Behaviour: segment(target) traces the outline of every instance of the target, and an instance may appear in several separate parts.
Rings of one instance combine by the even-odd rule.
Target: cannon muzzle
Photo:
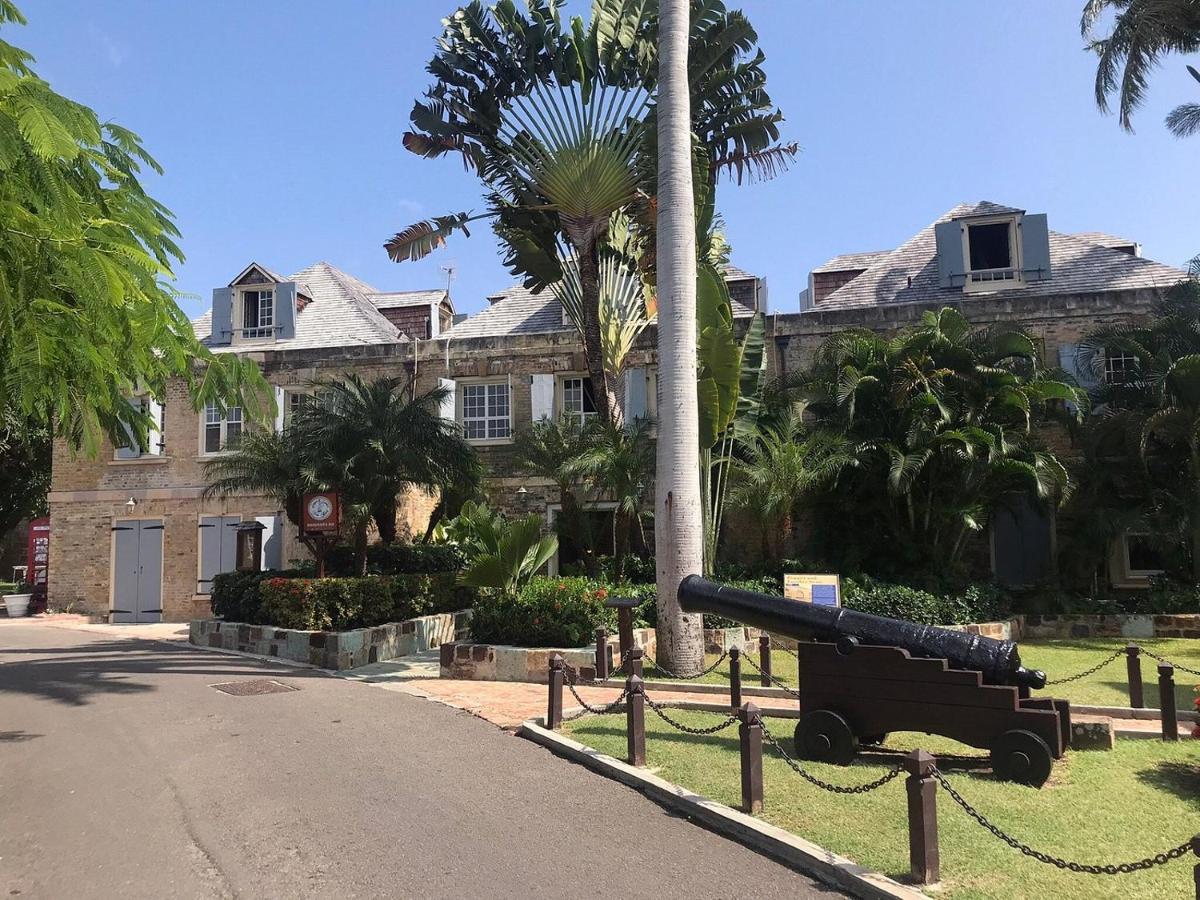
[[[794,639],[813,638],[830,643],[849,636],[864,644],[900,647],[915,656],[946,659],[953,667],[981,671],[985,683],[1040,688],[1046,684],[1044,672],[1023,668],[1014,642],[878,616],[854,610],[819,606],[775,596],[722,586],[694,574],[684,579],[679,588],[678,599],[684,612],[715,614]]]

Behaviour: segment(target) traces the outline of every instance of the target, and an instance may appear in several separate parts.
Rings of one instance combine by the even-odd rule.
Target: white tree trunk
[[[658,425],[655,524],[657,572],[657,659],[679,675],[697,674],[703,669],[704,651],[701,615],[683,615],[676,594],[683,577],[703,572],[703,534],[700,486],[696,367],[696,249],[691,155],[690,102],[687,68],[689,25],[689,0],[659,0],[660,32],[657,117],[658,141],[657,294],[660,403]]]

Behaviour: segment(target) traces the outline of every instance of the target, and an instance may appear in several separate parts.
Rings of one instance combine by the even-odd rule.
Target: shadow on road
[[[17,693],[37,696],[71,706],[83,706],[96,694],[137,694],[155,691],[154,685],[137,678],[143,675],[179,675],[211,676],[213,681],[284,676],[290,678],[325,677],[320,671],[214,654],[187,646],[129,640],[103,640],[61,647],[0,650],[0,694]],[[4,661],[4,654],[39,658]]]

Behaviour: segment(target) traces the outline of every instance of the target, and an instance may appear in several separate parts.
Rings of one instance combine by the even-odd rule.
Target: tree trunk
[[[614,579],[619,583],[624,582],[625,572],[625,563],[630,541],[630,532],[632,524],[628,515],[614,511]]]
[[[623,412],[618,387],[618,373],[608,371],[604,361],[599,315],[600,293],[600,280],[597,245],[593,238],[587,248],[577,248],[582,305],[584,318],[583,329],[583,341],[598,418],[602,422],[621,426],[623,422]]]
[[[689,0],[661,0],[658,101],[658,164],[657,279],[660,406],[658,424],[655,528],[657,572],[657,659],[680,676],[701,673],[704,659],[702,616],[683,613],[678,603],[678,587],[684,577],[703,571],[703,535],[696,369],[696,256],[688,63]]]
[[[366,576],[369,518],[364,518],[354,526],[354,538],[355,570],[357,575]]]
[[[396,539],[397,530],[396,523],[397,504],[396,497],[379,501],[372,509],[372,517],[375,523],[381,543],[386,544],[393,544]]]

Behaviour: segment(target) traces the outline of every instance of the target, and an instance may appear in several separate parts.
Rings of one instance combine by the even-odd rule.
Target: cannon
[[[827,607],[723,586],[693,575],[683,580],[677,594],[683,611],[718,615],[797,640],[801,716],[795,731],[796,751],[804,758],[848,765],[862,744],[881,743],[891,731],[913,731],[941,735],[990,752],[994,774],[1001,779],[1039,786],[1049,777],[1053,760],[1062,756],[1070,740],[1070,709],[1067,700],[1029,697],[1029,690],[1046,686],[1045,673],[1023,667],[1015,643],[851,610]]]

